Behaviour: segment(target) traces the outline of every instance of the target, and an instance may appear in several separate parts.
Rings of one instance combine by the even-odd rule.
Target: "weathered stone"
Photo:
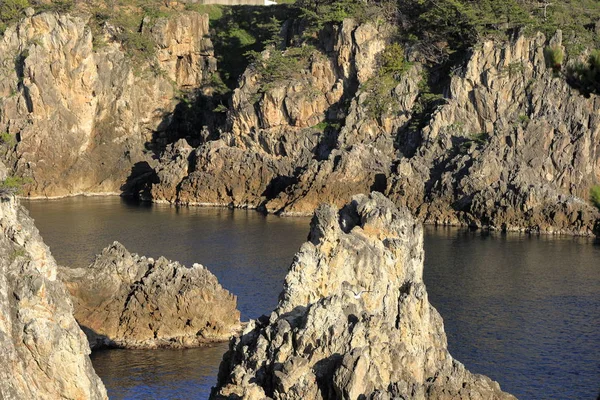
[[[344,100],[352,97],[359,83],[364,82],[375,73],[378,55],[384,48],[390,32],[382,27],[378,29],[369,24],[361,25],[348,19],[339,28],[335,28],[319,37],[323,51],[314,53],[308,61],[308,67],[289,79],[271,84],[265,92],[261,92],[261,75],[251,66],[241,77],[239,87],[233,94],[232,105],[228,113],[229,128],[217,142],[205,144],[197,149],[194,170],[189,172],[189,177],[181,182],[177,201],[182,204],[213,205],[231,205],[239,207],[260,207],[297,181],[300,173],[308,176],[301,178],[309,182],[314,178],[303,170],[313,171],[315,167],[312,158],[326,158],[336,141],[316,125],[327,119],[335,119],[343,112]],[[343,198],[360,191],[370,190],[374,176],[384,170],[389,174],[390,164],[388,158],[374,161],[367,158],[362,150],[343,157],[351,161],[344,163],[356,165],[364,163],[369,166],[365,181],[338,194]],[[297,194],[291,194],[266,207],[273,212],[298,198]],[[172,201],[172,195],[162,195],[163,178],[153,185],[156,200]],[[289,214],[303,212],[312,213],[313,198],[296,209],[288,210]],[[332,164],[325,168],[335,169],[332,157]],[[173,186],[165,178],[165,186]],[[299,187],[298,192],[306,188]]]
[[[107,399],[104,386],[94,371],[89,357],[90,349],[83,333],[75,321],[71,302],[63,284],[56,278],[57,268],[56,263],[48,248],[44,243],[27,212],[14,197],[5,197],[0,200],[0,365],[0,399]],[[0,179],[5,177],[1,172],[4,167],[1,162]]]
[[[195,263],[190,269],[162,257],[156,260],[129,253],[120,243],[116,242],[104,250],[88,268],[60,268],[60,274],[73,300],[76,319],[87,335],[92,348],[107,347],[138,348],[179,347],[194,347],[212,342],[228,340],[240,327],[240,315],[236,308],[236,297],[221,287],[214,275],[201,265]]]
[[[270,315],[251,322],[242,335],[232,341],[221,365],[217,387],[213,389],[211,398],[248,399],[322,399],[327,398],[350,399],[384,399],[401,398],[424,399],[511,399],[515,397],[501,391],[497,383],[484,376],[470,373],[448,353],[442,318],[430,304],[422,277],[424,256],[422,227],[405,208],[399,209],[381,194],[374,192],[370,196],[358,195],[341,210],[330,206],[320,206],[314,215],[308,240],[296,255],[287,275],[277,308]]]
[[[588,202],[589,188],[600,180],[600,98],[593,95],[587,98],[568,86],[563,78],[556,77],[546,65],[543,52],[548,41],[542,34],[529,38],[522,35],[507,43],[485,42],[474,52],[465,67],[452,77],[446,102],[433,114],[430,123],[421,131],[414,157],[401,158],[387,192],[396,203],[410,206],[424,222],[464,224],[494,229],[591,235],[594,224],[600,215]],[[550,40],[560,46],[560,34]]]
[[[128,178],[135,174],[140,165],[154,165],[151,154],[146,151],[146,145],[169,126],[179,90],[199,87],[205,78],[217,68],[210,40],[205,38],[208,33],[208,17],[193,12],[177,14],[169,19],[159,18],[154,25],[147,27],[157,43],[156,56],[148,60],[137,60],[128,55],[119,42],[114,40],[114,27],[106,25],[104,35],[93,38],[90,28],[82,18],[52,13],[29,15],[16,25],[8,28],[0,41],[0,51],[4,56],[0,62],[0,132],[8,132],[18,138],[16,146],[9,151],[7,157],[16,174],[30,178],[25,194],[32,197],[52,197],[88,193],[120,193]],[[95,43],[103,42],[102,46],[94,47]],[[156,67],[165,73],[155,73]]]
[[[190,166],[193,162],[194,156],[194,150],[183,138],[177,142],[168,146],[161,156],[160,163],[156,170],[156,180],[160,182],[160,185],[151,185],[151,191],[148,198],[142,197],[143,199],[158,202],[162,202],[175,203],[177,199],[177,193],[182,180],[187,177],[190,170]]]
[[[545,62],[544,50],[550,43],[560,47],[560,33],[549,39],[540,34],[532,36],[518,35],[508,41],[485,41],[475,48],[463,67],[457,69],[430,115],[426,113],[420,93],[423,67],[416,63],[401,77],[383,114],[375,116],[369,108],[370,96],[378,95],[364,90],[352,91],[375,73],[377,58],[385,46],[387,27],[381,27],[377,33],[370,27],[347,21],[339,27],[326,27],[318,36],[329,63],[315,60],[309,79],[290,80],[273,86],[257,104],[253,100],[261,79],[250,67],[242,80],[229,115],[232,131],[221,136],[230,149],[226,154],[245,154],[221,162],[234,170],[245,169],[243,186],[223,203],[230,205],[262,204],[269,212],[289,215],[308,214],[323,200],[340,206],[350,194],[372,190],[385,191],[396,204],[408,206],[424,223],[466,225],[488,229],[585,235],[592,235],[600,214],[588,201],[589,189],[600,181],[600,99],[597,95],[583,96],[561,77],[556,77]],[[312,111],[288,99],[291,90],[298,92],[311,85],[327,95],[339,89],[343,91],[342,99],[353,98],[341,129],[328,136],[313,129],[301,128],[285,107],[294,103],[292,115],[312,115]],[[192,200],[199,194],[204,198],[221,182],[220,173],[210,173],[191,186],[181,186],[180,196],[189,204],[205,202]],[[270,181],[256,172],[275,159],[284,166],[276,191],[266,189],[277,176],[277,169],[268,168],[274,175]],[[234,166],[253,158],[252,166]],[[203,159],[198,162],[197,169],[206,170]]]

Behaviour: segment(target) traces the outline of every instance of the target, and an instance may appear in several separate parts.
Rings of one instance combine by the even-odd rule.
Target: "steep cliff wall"
[[[30,8],[25,19],[6,31],[0,42],[0,51],[4,55],[0,71],[0,132],[7,132],[16,138],[16,145],[8,147],[6,155],[7,164],[16,174],[31,178],[25,194],[31,196],[62,196],[88,192],[120,193],[134,166],[147,173],[153,157],[146,149],[154,136],[167,129],[179,90],[199,87],[203,81],[216,67],[210,40],[204,37],[208,34],[208,16],[195,13],[181,13],[169,18],[160,18],[155,22],[145,21],[144,28],[156,43],[156,53],[148,59],[134,59],[115,38],[116,28],[106,24],[103,32],[93,37],[91,28],[83,18],[46,12],[35,16]]]
[[[56,278],[57,264],[44,243],[27,212],[15,198],[3,196],[0,200],[0,364],[0,398],[8,399],[107,399],[106,392],[102,383],[94,371],[88,355],[90,351],[86,338],[74,319],[72,305],[63,284]],[[6,176],[6,170],[0,162],[0,180]]]
[[[546,47],[561,47],[561,31],[551,38],[538,35],[517,34],[508,40],[482,42],[475,46],[453,70],[452,76],[436,76],[437,82],[444,82],[434,104],[428,91],[426,67],[415,61],[400,77],[381,110],[373,113],[372,105],[379,93],[370,89],[369,83],[376,79],[380,56],[390,41],[389,26],[358,25],[348,20],[339,26],[326,28],[319,35],[320,51],[313,53],[300,72],[288,72],[289,79],[271,81],[256,65],[249,68],[234,95],[229,117],[229,130],[221,135],[220,143],[199,147],[191,158],[193,167],[170,200],[188,204],[212,203],[239,206],[262,207],[270,212],[292,215],[309,214],[323,200],[340,206],[353,193],[375,190],[387,193],[397,204],[408,206],[422,220],[430,223],[477,226],[493,229],[590,235],[600,214],[588,201],[589,189],[600,181],[599,99],[597,95],[585,96],[568,85],[564,77],[554,72],[544,57]],[[236,183],[226,175],[243,170],[243,183]],[[160,178],[155,190],[155,199],[160,199]],[[329,129],[334,124],[340,124],[341,128]]]
[[[228,114],[228,127],[218,141],[197,148],[191,159],[189,175],[181,181],[178,197],[162,195],[163,181],[172,187],[172,177],[164,176],[152,187],[151,200],[177,201],[184,204],[210,204],[258,207],[275,196],[296,179],[301,170],[307,167],[313,158],[326,159],[337,136],[318,124],[326,120],[344,119],[347,103],[352,99],[359,85],[365,82],[374,74],[378,54],[383,50],[391,32],[390,26],[376,27],[370,24],[361,24],[348,20],[339,26],[330,27],[317,37],[317,47],[305,46],[299,49],[292,47],[285,51],[273,49],[265,52],[260,60],[246,71],[232,97],[232,104]],[[274,70],[279,63],[286,64],[287,75]],[[298,28],[289,22],[283,30],[291,32]],[[361,185],[362,191],[370,189]],[[170,163],[168,156],[163,162]]]
[[[359,195],[340,210],[331,206],[321,206],[314,215],[308,240],[296,255],[286,278],[278,307],[270,315],[251,322],[241,337],[233,340],[221,366],[217,387],[213,389],[211,398],[248,399],[319,399],[326,398],[349,399],[394,399],[401,398],[424,399],[515,399],[502,391],[497,383],[484,376],[472,374],[448,353],[442,318],[430,304],[422,277],[424,256],[422,227],[405,208],[399,209],[381,194],[374,192],[371,196]]]
[[[445,223],[465,223],[502,229],[591,234],[594,222],[600,215],[588,202],[590,187],[600,182],[600,98],[594,95],[586,97],[568,85],[563,77],[555,74],[545,60],[544,51],[547,45],[561,46],[560,32],[549,41],[541,33],[534,37],[518,36],[509,42],[498,43],[487,41],[474,51],[465,66],[452,77],[445,104],[437,109],[428,125],[420,132],[420,143],[414,156],[400,158],[387,191],[397,203],[410,205],[425,221]]]

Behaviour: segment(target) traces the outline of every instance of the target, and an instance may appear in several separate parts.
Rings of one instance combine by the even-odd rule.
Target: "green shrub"
[[[21,16],[24,9],[30,6],[28,0],[2,0],[0,3],[0,34],[3,34],[8,25],[18,20]]]
[[[259,94],[265,93],[276,83],[291,79],[297,76],[303,70],[307,68],[311,55],[316,51],[315,47],[308,45],[304,45],[300,47],[293,47],[289,48],[285,51],[281,51],[273,48],[269,51],[269,56],[265,59],[262,53],[252,52],[249,53],[254,61],[254,66],[256,70],[261,76],[261,85],[258,91]]]
[[[381,66],[379,71],[380,75],[389,75],[397,79],[410,68],[411,64],[406,61],[404,50],[399,43],[393,43],[388,45],[381,56]]]
[[[26,179],[19,177],[14,176],[10,176],[0,182],[0,197],[5,197],[21,193],[23,188],[26,183],[28,183]]]
[[[590,190],[590,200],[594,206],[600,210],[600,185],[594,185]]]
[[[544,54],[546,59],[546,63],[556,72],[560,71],[562,69],[564,58],[564,52],[560,46],[553,45],[555,46],[549,46],[544,49]]]
[[[298,0],[296,4],[301,9],[303,18],[309,22],[310,28],[309,30],[313,32],[318,30],[328,23],[341,23],[344,19],[354,17],[360,14],[364,9],[364,3],[354,0]]]
[[[3,144],[9,147],[9,148],[13,147],[16,143],[16,139],[14,136],[7,132],[2,132],[4,133],[0,133],[0,144]]]
[[[399,83],[401,76],[410,68],[411,64],[406,61],[403,48],[400,44],[396,43],[389,44],[379,58],[380,64],[376,75],[365,84],[363,89],[368,93],[365,104],[368,114],[371,118],[378,118],[383,114],[396,107],[398,101],[393,91]]]
[[[48,11],[55,12],[62,14],[71,12],[74,8],[75,5],[74,0],[53,0],[45,4],[44,2],[38,3],[36,1],[35,7],[37,12],[44,12]]]
[[[567,78],[570,84],[579,89],[583,94],[588,95],[592,93],[600,94],[600,50],[595,50],[591,52],[586,63],[578,63],[568,69],[567,74]]]

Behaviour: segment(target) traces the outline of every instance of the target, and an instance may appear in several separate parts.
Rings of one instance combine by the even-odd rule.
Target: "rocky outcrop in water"
[[[219,145],[207,144],[198,148],[196,167],[182,180],[175,202],[186,204],[212,203],[265,208],[269,212],[291,215],[310,214],[320,202],[326,201],[339,206],[353,193],[375,190],[384,192],[398,204],[407,206],[424,222],[439,224],[464,225],[489,229],[591,235],[600,214],[588,201],[589,189],[600,181],[599,97],[595,95],[585,97],[554,72],[543,56],[546,46],[561,46],[561,32],[549,39],[540,34],[529,36],[519,34],[507,41],[486,41],[477,45],[453,71],[453,77],[436,76],[437,83],[447,81],[434,101],[424,82],[425,67],[416,62],[404,73],[391,93],[387,109],[375,114],[369,109],[375,95],[365,83],[376,74],[379,56],[389,41],[389,28],[346,21],[338,27],[324,29],[319,35],[319,52],[312,55],[302,71],[281,82],[268,82],[251,66],[241,80],[229,113],[230,127],[221,137]],[[238,170],[244,178],[241,185],[226,175]],[[340,123],[340,129],[322,128]]]
[[[422,227],[405,208],[398,208],[381,194],[374,192],[370,196],[360,195],[340,210],[331,206],[321,206],[314,214],[309,239],[296,255],[286,278],[278,307],[271,314],[250,322],[242,336],[233,340],[221,366],[218,383],[210,397],[214,399],[320,399],[327,398],[350,399],[393,399],[404,398],[427,399],[511,399],[515,397],[501,391],[497,383],[484,376],[471,373],[448,353],[442,318],[430,304],[422,278],[424,257]]]
[[[16,25],[8,28],[0,40],[0,52],[4,55],[0,64],[0,132],[7,132],[17,139],[6,151],[7,163],[16,174],[30,178],[25,194],[32,196],[62,196],[83,193],[120,193],[127,179],[148,171],[153,163],[152,154],[147,151],[147,145],[161,139],[171,123],[180,90],[197,89],[216,68],[211,42],[208,38],[208,17],[193,12],[177,14],[169,18],[160,18],[154,23],[144,22],[144,33],[156,43],[155,54],[145,58],[131,55],[117,39],[118,29],[106,22],[102,33],[94,33],[84,18],[48,13],[33,15],[31,8],[26,18]]]
[[[195,264],[189,268],[161,257],[156,260],[129,253],[120,243],[116,242],[104,250],[89,267],[76,269],[60,268],[60,274],[73,299],[76,319],[86,333],[92,348],[109,347],[131,348],[194,347],[213,342],[228,340],[240,327],[240,315],[236,308],[237,298],[221,287],[214,275],[201,265]]]
[[[14,197],[2,195],[0,201],[0,364],[0,399],[107,399],[106,391],[99,377],[95,374],[89,357],[90,349],[83,333],[75,321],[71,302],[63,284],[58,280],[56,263],[48,248],[44,243],[27,212]],[[0,180],[6,177],[6,168],[0,162]]]

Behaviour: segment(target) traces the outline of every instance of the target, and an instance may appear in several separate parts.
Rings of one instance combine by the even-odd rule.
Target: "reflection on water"
[[[524,399],[595,399],[600,387],[600,248],[586,239],[541,237],[521,235],[488,235],[452,229],[427,228],[425,240],[426,254],[425,277],[431,302],[443,315],[451,353],[474,372],[488,375],[501,383],[502,388]],[[95,254],[114,240],[119,240],[131,251],[155,257],[160,255],[190,265],[195,261],[204,264],[217,276],[222,284],[237,295],[244,320],[273,310],[282,287],[282,280],[294,254],[308,233],[308,219],[266,217],[251,211],[202,208],[178,209],[166,206],[142,206],[126,203],[117,198],[72,198],[63,200],[25,202],[44,238],[61,264],[73,266],[86,266]],[[220,359],[227,346],[187,350],[132,351],[118,350],[93,353],[93,363],[113,399],[206,399],[215,382]]]

